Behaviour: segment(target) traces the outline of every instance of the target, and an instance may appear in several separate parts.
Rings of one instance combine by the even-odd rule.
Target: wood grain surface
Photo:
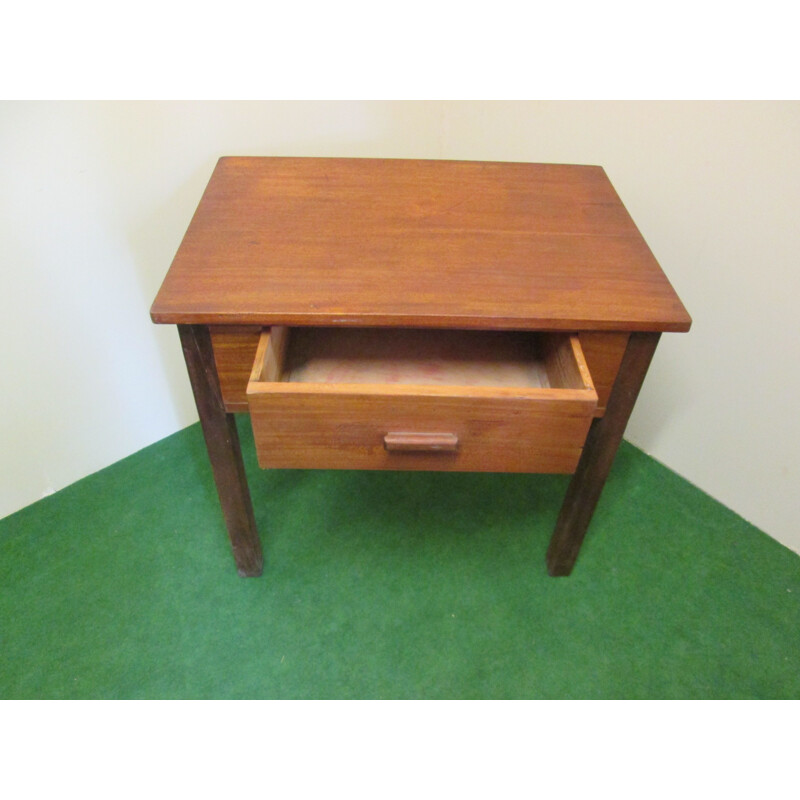
[[[406,160],[227,157],[219,161],[150,312],[158,323],[444,327],[544,330],[686,331],[692,323],[689,316],[600,166]]]
[[[204,436],[215,483],[239,575],[243,577],[254,577],[262,574],[263,558],[241,451],[238,433],[233,414],[225,412],[210,334],[207,327],[179,325],[178,330]]]
[[[629,333],[609,332],[581,332],[580,337],[581,347],[598,395],[598,407],[594,415],[599,416],[603,415],[621,363],[629,338]]]
[[[222,326],[209,328],[223,401],[226,412],[246,412],[248,409],[246,393],[248,379],[251,371],[262,329],[257,326]]]
[[[660,334],[636,332],[629,337],[604,416],[592,422],[579,462],[568,487],[547,553],[548,572],[552,576],[565,576],[570,574],[610,471],[630,416],[660,338]]]

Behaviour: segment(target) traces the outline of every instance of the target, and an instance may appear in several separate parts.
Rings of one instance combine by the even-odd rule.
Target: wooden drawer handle
[[[458,438],[456,434],[448,433],[427,433],[391,432],[384,435],[384,446],[387,451],[422,452],[457,452]]]

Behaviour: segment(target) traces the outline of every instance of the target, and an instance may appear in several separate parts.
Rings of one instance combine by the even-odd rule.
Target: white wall
[[[148,310],[218,156],[225,154],[412,157],[571,162],[602,164],[695,320],[690,334],[664,336],[627,433],[630,440],[793,549],[800,552],[799,503],[794,489],[800,480],[800,426],[792,402],[800,393],[800,346],[794,311],[800,291],[800,103],[468,102],[126,103],[0,103],[0,354],[4,390],[0,395],[0,515],[5,515],[195,421],[196,416],[174,328],[151,325]]]

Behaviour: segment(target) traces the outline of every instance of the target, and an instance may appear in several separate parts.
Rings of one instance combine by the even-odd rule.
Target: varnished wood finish
[[[580,337],[581,346],[598,395],[598,408],[595,415],[600,417],[604,414],[608,399],[616,378],[627,344],[629,336],[628,332],[581,332]]]
[[[262,551],[257,531],[234,416],[225,411],[209,330],[204,326],[179,325],[179,332],[184,355],[206,443],[215,482],[239,574],[245,578],[262,574]]]
[[[220,159],[151,311],[152,320],[163,323],[399,326],[544,330],[685,331],[691,320],[600,166],[372,159],[232,158]]]
[[[661,331],[688,331],[691,320],[600,166],[368,159],[230,158],[220,159],[150,312],[154,322],[178,324],[218,491],[240,575],[260,574],[261,553],[232,412],[250,410],[260,464],[265,466],[574,472],[546,559],[552,576],[571,571]],[[328,365],[284,375],[291,326],[345,328],[564,332],[569,347],[544,345],[535,381],[522,360],[524,379],[505,386],[509,362],[490,379],[469,386],[415,385],[413,358],[399,364],[402,379],[388,386],[362,371],[358,383],[314,382]],[[271,337],[259,332],[272,325]]]
[[[288,384],[288,390],[251,396],[251,416],[259,463],[263,467],[292,468],[420,470],[569,473],[575,469],[594,409],[594,403],[536,400],[516,397],[410,393],[370,391],[367,384],[344,392],[308,392],[308,384]],[[459,448],[451,453],[398,452],[384,448],[384,436],[393,431],[433,431],[449,431],[459,438]]]
[[[247,386],[261,332],[260,326],[217,326],[210,329],[212,343],[220,386],[226,411],[231,412],[246,412],[248,408],[246,394]]]
[[[659,333],[634,333],[630,336],[604,416],[593,421],[578,465],[569,485],[547,554],[548,571],[551,576],[566,576],[571,572],[625,430],[629,418],[659,340]]]
[[[458,448],[458,436],[451,433],[425,433],[391,432],[384,435],[384,446],[387,451],[448,452],[455,452]]]
[[[530,334],[531,339],[543,339],[545,360],[562,365],[550,376],[561,383],[550,387],[445,386],[439,385],[314,383],[264,379],[265,374],[276,375],[274,369],[265,366],[274,362],[269,331],[264,332],[258,351],[259,362],[254,367],[248,397],[258,459],[261,467],[351,469],[391,469],[570,473],[575,467],[598,400],[585,368],[577,335]],[[443,432],[458,437],[458,446],[451,451],[385,448],[385,436],[394,432],[415,433]]]

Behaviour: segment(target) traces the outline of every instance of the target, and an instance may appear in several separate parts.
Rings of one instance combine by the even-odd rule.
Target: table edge
[[[536,318],[505,316],[500,315],[491,317],[467,315],[403,315],[379,313],[335,314],[329,312],[310,314],[272,312],[268,314],[214,312],[185,312],[163,311],[153,306],[150,315],[154,324],[203,325],[242,325],[259,326],[282,325],[300,327],[396,327],[501,330],[661,332],[689,332],[693,319],[686,313],[670,320],[586,319],[543,317]]]

